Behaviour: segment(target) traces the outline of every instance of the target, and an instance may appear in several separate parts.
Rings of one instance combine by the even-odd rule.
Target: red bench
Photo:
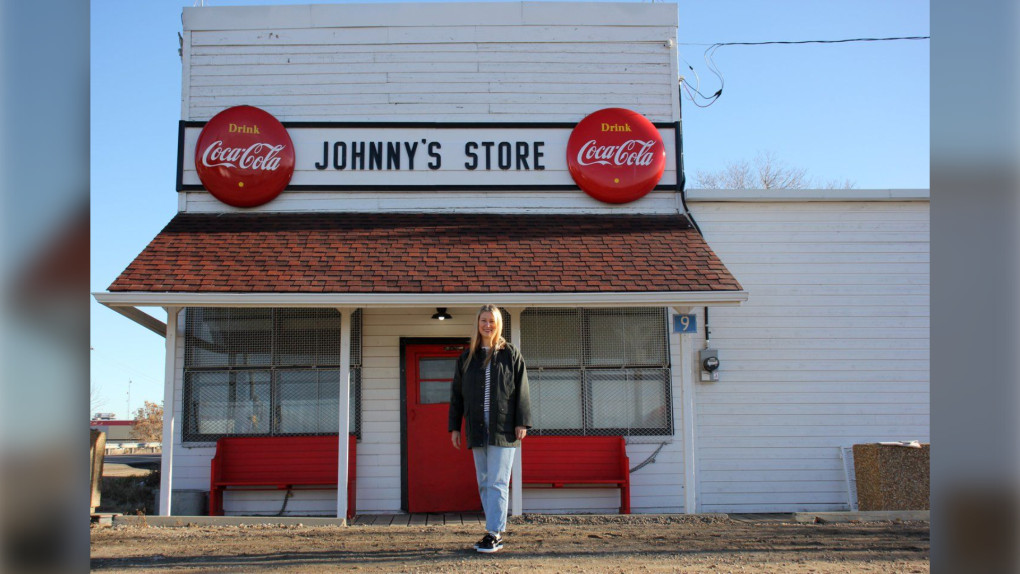
[[[308,436],[294,437],[283,436],[279,437],[227,437],[217,440],[216,453],[211,462],[211,484],[209,502],[209,516],[223,516],[223,492],[230,486],[234,490],[266,490],[258,487],[272,486],[282,490],[300,486],[318,486],[324,489],[336,489],[338,472],[338,436]],[[353,518],[356,510],[356,436],[350,434],[349,441],[348,506],[347,519]]]
[[[593,437],[529,436],[522,443],[522,483],[524,487],[543,485],[553,488],[562,488],[568,484],[586,488],[617,487],[621,489],[620,514],[630,514],[630,482],[629,461],[624,438],[619,436]]]

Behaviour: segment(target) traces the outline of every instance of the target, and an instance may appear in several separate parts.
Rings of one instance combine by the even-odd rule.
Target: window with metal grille
[[[635,436],[672,434],[671,386],[667,314],[665,308],[561,309],[534,308],[521,313],[521,350],[528,367],[533,426],[532,433],[548,435],[616,435]]]
[[[338,434],[340,376],[341,314],[334,309],[207,308],[187,308],[185,318],[185,343],[183,433],[183,442],[213,442],[222,436],[321,435]],[[356,310],[351,317],[350,430],[360,438],[361,364],[361,310]]]

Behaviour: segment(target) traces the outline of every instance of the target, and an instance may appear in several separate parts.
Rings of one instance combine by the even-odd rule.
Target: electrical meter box
[[[699,359],[701,378],[701,382],[716,382],[720,380],[719,375],[720,362],[717,349],[704,349],[699,352]]]

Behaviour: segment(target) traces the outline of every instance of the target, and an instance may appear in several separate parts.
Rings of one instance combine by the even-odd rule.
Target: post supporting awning
[[[350,425],[350,410],[349,406],[350,392],[351,348],[351,330],[352,308],[340,308],[341,317],[340,376],[340,386],[338,398],[339,417],[338,464],[337,519],[346,519],[348,511],[348,502],[349,444],[348,436]]]

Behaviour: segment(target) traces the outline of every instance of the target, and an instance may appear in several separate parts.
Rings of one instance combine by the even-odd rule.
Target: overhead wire
[[[700,43],[678,43],[679,46],[708,46],[703,55],[707,68],[719,79],[720,85],[719,89],[710,95],[706,95],[700,91],[701,85],[700,77],[690,63],[678,52],[679,57],[693,74],[697,82],[692,91],[691,85],[682,75],[680,80],[689,101],[702,108],[708,107],[715,103],[722,95],[725,82],[725,78],[714,59],[716,51],[723,46],[795,45],[814,44],[835,44],[861,42],[905,41],[924,40],[930,40],[930,36],[899,36],[895,37],[867,38],[869,37],[829,40],[764,41],[758,42],[719,42],[710,44]],[[699,96],[706,103],[699,103],[697,99]]]
[[[685,46],[732,46],[771,45],[817,44],[829,44],[859,42],[871,42],[888,41],[911,40],[928,40],[931,36],[900,36],[898,37],[864,38],[856,38],[833,40],[814,40],[780,41],[742,42],[693,43],[678,43],[678,45]]]

